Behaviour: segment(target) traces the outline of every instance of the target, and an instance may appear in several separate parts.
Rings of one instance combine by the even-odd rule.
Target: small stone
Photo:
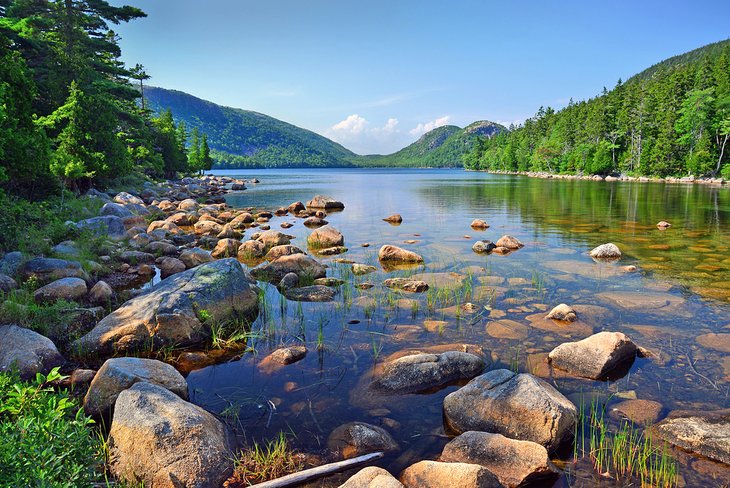
[[[488,223],[484,220],[480,219],[474,219],[471,224],[471,227],[476,230],[485,230],[489,228],[490,227]]]
[[[355,263],[352,266],[353,274],[358,276],[368,274],[377,271],[377,267],[363,264]]]
[[[340,452],[343,458],[347,459],[361,455],[379,451],[390,452],[399,449],[399,446],[388,432],[381,428],[364,422],[352,422],[340,426],[333,430],[328,439],[327,444],[330,450],[334,452]]]
[[[661,230],[664,230],[672,226],[669,222],[663,221],[659,221],[661,222],[657,223],[657,227]]]
[[[401,215],[399,214],[394,214],[382,219],[385,221],[392,224],[398,224],[402,223],[403,220]]]
[[[546,317],[548,319],[558,320],[562,321],[573,322],[577,320],[577,316],[575,310],[571,307],[566,304],[559,304],[550,311]]]
[[[590,257],[597,259],[616,259],[621,258],[622,254],[619,248],[615,244],[611,243],[607,243],[597,247],[590,251]]]
[[[409,292],[424,292],[429,289],[429,285],[423,281],[418,280],[414,280],[407,278],[390,278],[392,279],[387,279],[383,282],[383,286],[390,288],[398,289]]]

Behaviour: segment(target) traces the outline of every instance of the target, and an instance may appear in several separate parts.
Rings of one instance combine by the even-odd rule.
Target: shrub
[[[62,378],[56,367],[48,376],[38,374],[34,382],[23,382],[13,375],[0,372],[0,487],[34,486],[73,487],[89,486],[101,477],[103,467],[102,442],[89,427],[94,422],[82,412],[76,401],[65,392],[57,392],[48,384]]]

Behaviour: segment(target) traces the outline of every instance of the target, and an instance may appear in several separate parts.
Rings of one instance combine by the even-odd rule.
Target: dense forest
[[[556,173],[649,175],[654,176],[720,176],[730,178],[729,152],[730,128],[730,39],[671,58],[648,69],[624,82],[620,80],[612,90],[604,89],[600,95],[587,101],[571,102],[562,110],[541,107],[537,113],[521,125],[490,139],[482,138],[464,158],[466,168],[505,171],[542,171]]]
[[[102,0],[0,0],[0,186],[7,192],[28,197],[38,197],[54,193],[63,187],[80,190],[132,174],[144,173],[152,177],[173,176],[176,172],[199,171],[210,167],[212,162],[205,134],[194,133],[192,142],[184,124],[177,125],[169,112],[163,111],[156,116],[139,100],[147,75],[140,64],[130,69],[122,64],[118,37],[109,26],[146,16],[141,10],[128,6],[116,7]]]

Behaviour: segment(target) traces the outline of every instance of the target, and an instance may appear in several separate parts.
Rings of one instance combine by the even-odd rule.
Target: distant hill
[[[501,132],[506,131],[505,127],[490,121],[480,121],[471,124],[464,129],[451,125],[439,127],[425,134],[412,144],[391,155],[379,156],[370,156],[359,164],[369,166],[418,167],[463,167],[462,156],[471,151],[478,137],[485,137],[490,138]]]
[[[391,155],[377,155],[363,156],[357,155],[335,142],[318,134],[257,112],[222,106],[206,101],[183,92],[155,87],[146,87],[145,96],[149,108],[155,112],[170,109],[176,121],[184,121],[188,131],[195,127],[207,134],[216,168],[277,167],[348,167],[357,166],[380,167],[462,167],[462,156],[471,150],[478,136],[491,137],[506,129],[501,125],[486,121],[476,122],[463,129],[455,126],[443,126],[424,134],[418,141]]]
[[[336,167],[351,166],[358,156],[340,145],[313,132],[256,112],[222,106],[206,101],[183,92],[148,86],[145,90],[145,97],[150,109],[157,112],[170,108],[176,121],[183,120],[190,131],[194,126],[208,135],[213,157],[217,167]]]

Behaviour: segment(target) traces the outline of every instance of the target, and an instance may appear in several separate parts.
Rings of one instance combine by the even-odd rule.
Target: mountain
[[[489,121],[477,121],[462,129],[456,126],[450,125],[439,127],[421,136],[417,141],[395,153],[383,156],[370,156],[364,161],[359,164],[366,166],[391,167],[459,167],[463,166],[462,156],[472,150],[474,144],[478,137],[490,138],[499,133],[506,130],[503,126]]]
[[[570,103],[559,111],[542,107],[519,128],[487,140],[480,140],[464,158],[465,166],[476,169],[588,174],[624,174],[636,176],[705,176],[730,178],[730,40],[724,40],[670,58],[654,65],[623,82],[619,81],[612,90],[603,89],[600,95],[588,100]]]
[[[359,156],[340,145],[313,132],[256,112],[222,106],[206,101],[183,92],[155,87],[147,87],[144,92],[147,106],[156,113],[169,108],[177,122],[184,121],[189,131],[196,127],[208,136],[216,168],[275,167],[346,167],[357,166],[380,167],[462,167],[462,156],[471,150],[478,136],[491,137],[506,129],[500,125],[486,121],[475,122],[463,129],[455,126],[443,126],[424,134],[418,141],[391,155]]]
[[[237,167],[336,167],[351,166],[358,156],[337,143],[315,133],[257,112],[222,106],[206,101],[183,92],[155,87],[146,87],[144,93],[147,106],[156,113],[169,108],[177,122],[183,120],[189,131],[196,127],[208,136],[212,155],[218,168]]]

